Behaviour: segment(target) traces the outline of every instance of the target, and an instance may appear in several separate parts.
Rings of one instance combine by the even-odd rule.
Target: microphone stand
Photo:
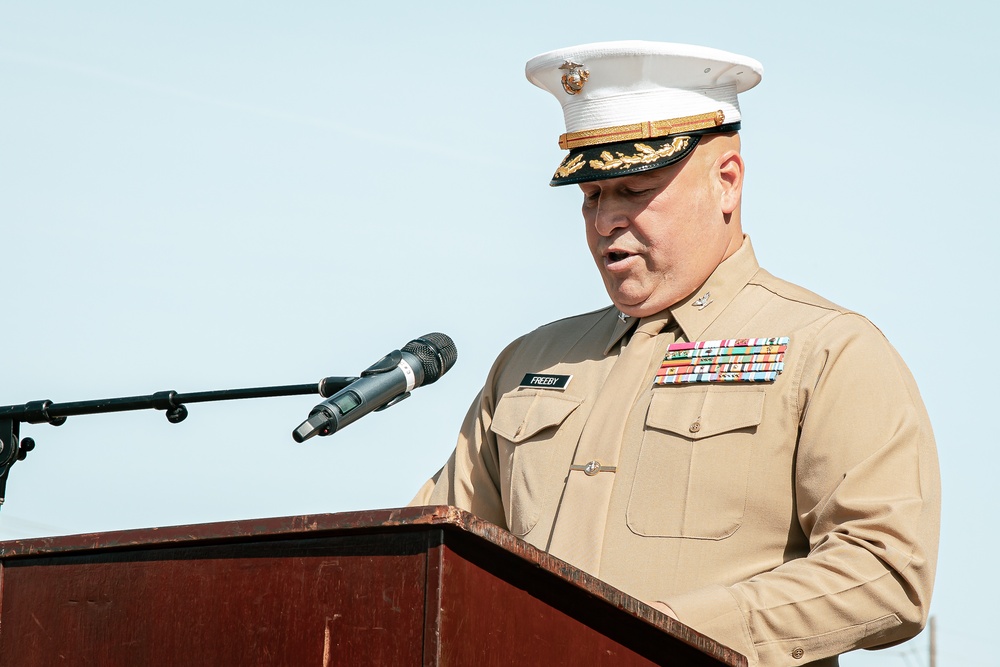
[[[335,377],[325,378],[314,384],[290,385],[197,392],[181,394],[171,390],[157,392],[149,395],[60,403],[53,403],[49,400],[33,401],[20,405],[0,407],[0,506],[4,502],[6,485],[10,468],[17,460],[24,460],[28,453],[34,449],[36,443],[30,436],[19,440],[19,427],[21,423],[61,425],[71,416],[152,409],[165,411],[167,420],[174,424],[182,422],[189,414],[185,404],[194,403],[285,396],[317,394],[327,398],[356,381],[357,377]]]

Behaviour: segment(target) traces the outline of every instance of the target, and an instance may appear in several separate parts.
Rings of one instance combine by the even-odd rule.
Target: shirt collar
[[[640,329],[654,335],[671,327],[673,319],[669,309],[643,318],[625,316],[624,320],[620,317],[621,313],[612,307],[611,311],[615,314],[617,321],[614,326],[611,337],[605,349],[604,354],[608,354],[614,346],[628,334],[633,334]]]
[[[638,321],[638,318],[627,316],[622,313],[614,307],[609,310],[615,319],[612,328],[610,338],[604,352],[606,356],[611,350],[627,333],[633,329]]]
[[[760,269],[752,247],[749,236],[744,235],[742,244],[736,252],[720,264],[711,275],[695,292],[662,312],[641,319],[642,323],[659,319],[664,320],[663,329],[670,328],[670,320],[677,322],[687,342],[696,340],[733,300]],[[640,319],[626,316],[623,320],[619,310],[610,307],[609,316],[614,318],[610,339],[604,351],[606,356],[626,334],[635,328]]]
[[[742,245],[735,253],[721,263],[704,283],[691,295],[668,308],[680,327],[686,340],[691,341],[698,340],[704,332],[730,304],[759,270],[759,265],[756,259],[749,237],[744,236]]]

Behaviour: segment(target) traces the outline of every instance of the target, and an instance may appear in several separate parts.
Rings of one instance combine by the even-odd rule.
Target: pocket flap
[[[491,431],[513,443],[517,443],[527,439],[547,428],[559,426],[581,403],[582,399],[571,396],[549,392],[540,392],[515,390],[502,396],[497,405],[490,428]]]
[[[765,393],[762,389],[750,391],[735,391],[715,390],[696,392],[673,391],[669,390],[655,390],[647,414],[646,423],[649,427],[674,433],[690,439],[696,440],[743,428],[755,427],[761,423]]]

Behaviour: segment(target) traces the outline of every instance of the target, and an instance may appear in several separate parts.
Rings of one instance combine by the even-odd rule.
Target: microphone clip
[[[379,374],[389,372],[397,368],[403,360],[402,354],[400,350],[393,350],[361,373],[361,377],[365,377]]]

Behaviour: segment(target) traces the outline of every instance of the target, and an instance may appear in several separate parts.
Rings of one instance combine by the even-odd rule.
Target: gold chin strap
[[[722,109],[714,112],[684,117],[587,130],[562,134],[559,139],[559,146],[564,149],[569,149],[609,143],[657,138],[681,132],[688,132],[721,126],[725,121],[725,115]]]

